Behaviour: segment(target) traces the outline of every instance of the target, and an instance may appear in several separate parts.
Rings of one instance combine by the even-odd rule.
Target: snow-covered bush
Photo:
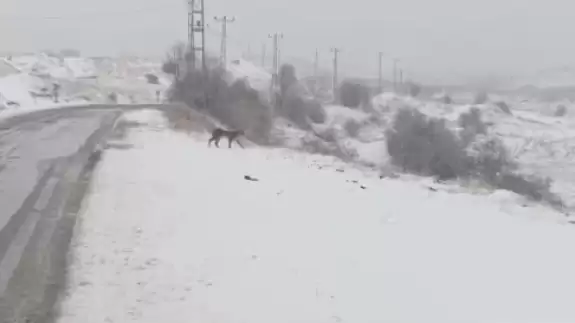
[[[358,134],[361,128],[361,126],[359,122],[353,119],[346,120],[343,126],[347,133],[350,137],[356,137]]]
[[[453,102],[453,101],[451,97],[448,93],[444,92],[439,92],[441,93],[437,93],[432,96],[434,100],[446,104],[452,104]]]
[[[563,208],[564,204],[560,197],[553,193],[551,190],[552,181],[548,178],[543,178],[531,175],[524,175],[513,173],[507,173],[501,175],[498,179],[496,186],[502,189],[508,190],[537,201],[544,201],[557,208]]]
[[[317,123],[321,123],[325,122],[326,114],[321,104],[310,95],[304,85],[297,80],[295,69],[292,65],[287,64],[282,66],[279,77],[280,83],[280,94],[278,98],[278,114],[290,120],[301,129],[310,129],[312,122]]]
[[[283,64],[280,68],[278,76],[280,88],[280,93],[282,97],[285,97],[287,92],[293,84],[299,83],[296,74],[296,70],[294,66],[290,64]]]
[[[177,62],[170,60],[166,60],[162,65],[162,70],[165,74],[174,75],[174,76],[177,75],[178,67],[178,66]]]
[[[146,79],[149,84],[159,84],[159,77],[154,74],[149,73],[145,74],[145,76]]]
[[[486,92],[485,91],[481,91],[476,94],[474,98],[474,104],[483,104],[487,102],[488,100],[488,96]]]
[[[485,125],[481,120],[480,110],[473,110],[460,116],[459,123],[463,129],[462,136],[457,136],[456,132],[447,128],[445,120],[428,117],[417,110],[404,108],[398,111],[391,128],[386,131],[387,150],[393,164],[397,165],[405,171],[436,177],[440,179],[452,179],[458,177],[471,177],[479,179],[491,186],[511,191],[535,200],[548,202],[554,206],[562,206],[561,199],[550,191],[551,185],[550,180],[531,175],[520,174],[518,164],[513,160],[503,143],[500,139],[489,134]]]
[[[466,145],[473,141],[476,135],[481,134],[486,134],[487,130],[487,126],[482,120],[481,112],[478,108],[474,107],[467,112],[460,114],[458,121],[458,125],[462,128],[461,137],[465,145]]]
[[[425,175],[436,176],[442,179],[449,179],[465,175],[467,170],[467,158],[464,147],[455,134],[448,129],[442,119],[429,118],[415,109],[404,108],[398,111],[391,128],[386,131],[387,150],[392,162],[407,171]]]
[[[483,135],[474,136],[474,139],[466,148],[467,155],[469,160],[468,164],[470,165],[471,171],[471,175],[483,179],[489,183],[492,184],[496,183],[501,175],[511,173],[517,169],[517,165],[512,159],[503,143],[499,138]]]
[[[326,114],[325,110],[321,104],[321,103],[315,100],[311,100],[306,103],[309,118],[310,118],[312,122],[316,123],[321,124],[325,122],[327,117]]]
[[[339,92],[339,98],[342,105],[351,108],[357,108],[365,104],[369,103],[370,99],[370,92],[369,88],[364,85],[349,81],[344,81],[340,87]]]
[[[183,78],[175,80],[169,93],[169,97],[171,101],[183,102],[192,108],[205,111],[225,125],[230,128],[244,130],[249,139],[260,144],[267,144],[273,121],[271,108],[261,101],[257,91],[251,88],[245,80],[237,80],[230,85],[226,80],[225,71],[218,68],[209,68],[205,77],[200,70],[188,71]]]
[[[512,114],[511,110],[509,106],[506,102],[502,101],[499,101],[494,104],[499,108],[505,113],[509,115],[513,115]]]
[[[411,97],[416,97],[420,94],[422,89],[421,85],[418,84],[413,82],[409,82],[408,84],[408,88],[409,94]]]
[[[555,117],[562,117],[566,115],[567,113],[567,109],[565,105],[561,104],[557,106],[555,111],[554,114]]]

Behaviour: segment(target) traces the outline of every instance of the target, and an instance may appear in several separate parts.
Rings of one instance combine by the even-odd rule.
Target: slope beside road
[[[124,115],[134,125],[123,139],[102,154],[77,224],[71,246],[68,285],[61,304],[58,323],[138,322],[142,323],[247,322],[258,323],[281,322],[339,323],[348,322],[449,323],[472,322],[575,322],[572,301],[575,297],[575,263],[572,256],[575,234],[571,225],[565,223],[564,215],[505,191],[471,194],[456,187],[406,176],[395,179],[385,178],[329,157],[261,147],[207,148],[207,133],[175,134],[161,114],[150,110]]]

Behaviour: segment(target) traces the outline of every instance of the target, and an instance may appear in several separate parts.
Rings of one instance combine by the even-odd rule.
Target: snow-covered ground
[[[575,238],[575,229],[562,215],[540,205],[530,203],[511,193],[500,191],[472,194],[417,178],[380,179],[376,174],[329,157],[294,152],[287,149],[242,148],[207,148],[207,134],[186,135],[170,131],[159,111],[143,111],[126,114],[126,120],[141,122],[142,126],[130,129],[123,145],[111,142],[95,172],[90,195],[85,202],[73,237],[69,286],[62,303],[59,323],[94,322],[267,322],[407,322],[411,323],[488,322],[574,322],[575,313],[572,309],[575,296],[575,262],[571,256]],[[246,175],[259,181],[245,180]]]
[[[484,120],[491,125],[491,134],[502,139],[509,150],[513,159],[519,161],[523,172],[551,178],[553,182],[553,191],[561,196],[569,207],[575,207],[575,163],[571,162],[575,150],[575,104],[567,99],[556,102],[545,102],[514,95],[490,94],[486,104],[473,104],[474,95],[467,93],[468,104],[444,104],[433,98],[427,99],[418,99],[392,93],[386,93],[373,98],[373,109],[358,109],[354,110],[334,105],[325,106],[327,118],[325,123],[314,125],[315,133],[308,132],[285,126],[281,123],[277,123],[276,136],[283,137],[285,146],[296,149],[337,152],[356,162],[381,168],[389,164],[389,159],[386,150],[384,131],[389,128],[396,112],[403,107],[412,107],[431,117],[444,118],[452,128],[456,128],[459,115],[473,107],[480,108]],[[266,98],[268,90],[271,77],[266,70],[249,61],[237,60],[234,64],[230,64],[229,68],[232,79],[245,79]],[[495,103],[501,101],[506,102],[512,111],[512,115],[505,114]],[[565,106],[566,115],[562,117],[553,116],[559,105]],[[317,133],[330,140],[318,140]],[[323,149],[315,149],[320,145]],[[354,128],[358,130],[349,132]]]
[[[150,103],[156,101],[156,91],[164,92],[169,85],[169,78],[161,72],[161,61],[131,57],[103,58],[99,59],[79,57],[56,57],[41,53],[36,54],[16,55],[0,59],[0,117],[40,109],[51,108],[69,104],[102,103],[108,102],[108,94],[116,93],[119,103]],[[54,103],[51,96],[54,83],[60,84],[60,102]],[[146,74],[152,74],[158,76],[160,84],[149,84],[146,78]]]

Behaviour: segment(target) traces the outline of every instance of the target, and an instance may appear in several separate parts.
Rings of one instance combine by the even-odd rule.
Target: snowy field
[[[315,133],[286,126],[284,122],[277,122],[273,135],[283,139],[282,144],[286,147],[307,151],[322,151],[336,152],[351,161],[376,168],[384,168],[389,166],[384,130],[390,127],[396,112],[405,107],[415,108],[429,117],[442,118],[446,120],[449,127],[455,131],[458,127],[457,120],[461,114],[476,106],[481,112],[482,118],[489,126],[489,135],[501,139],[507,148],[512,159],[518,161],[522,173],[548,177],[553,180],[552,191],[560,196],[572,211],[575,207],[575,165],[572,161],[575,153],[575,104],[567,99],[552,102],[514,95],[489,94],[486,104],[472,104],[475,93],[467,93],[468,104],[444,104],[433,98],[425,99],[390,93],[385,93],[373,98],[371,109],[351,109],[335,105],[325,105],[326,121],[321,124],[314,124]],[[246,60],[238,60],[229,66],[229,75],[231,80],[245,79],[266,98],[271,76],[265,70]],[[513,114],[506,114],[495,104],[500,101],[506,102]],[[566,114],[560,117],[553,115],[559,106],[565,107]],[[329,139],[321,140],[316,134]]]
[[[242,148],[207,148],[205,135],[186,135],[169,131],[161,114],[153,110],[127,114],[126,119],[143,124],[130,130],[124,143],[111,143],[95,173],[90,195],[86,200],[73,238],[69,287],[62,304],[59,323],[142,322],[253,322],[392,322],[396,323],[527,322],[575,322],[575,262],[571,256],[575,241],[575,227],[566,224],[563,216],[508,192],[498,191],[478,195],[456,192],[421,179],[381,179],[375,174],[323,156],[300,153],[285,149]],[[130,149],[113,148],[130,144]],[[259,181],[245,180],[246,175]]]

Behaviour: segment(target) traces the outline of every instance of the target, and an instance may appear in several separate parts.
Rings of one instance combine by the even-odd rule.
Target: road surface
[[[0,121],[0,323],[11,322],[49,322],[55,314],[53,308],[65,280],[66,256],[77,212],[88,183],[90,172],[98,158],[97,148],[106,136],[113,135],[112,129],[122,110],[129,107],[119,106],[90,106],[41,111]]]

